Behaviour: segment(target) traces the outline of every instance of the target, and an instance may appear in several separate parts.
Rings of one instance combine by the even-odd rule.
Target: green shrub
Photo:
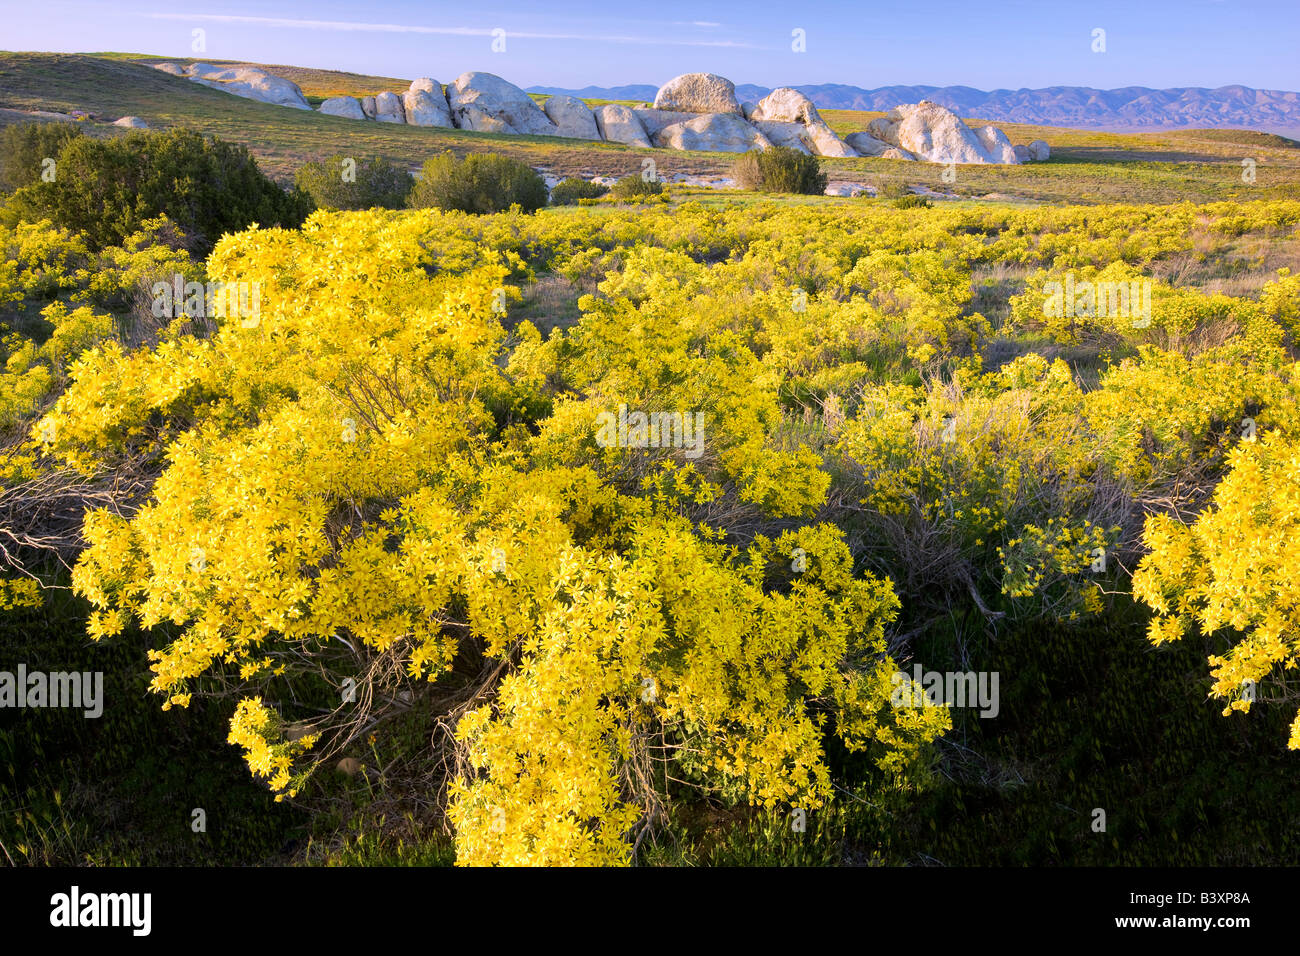
[[[902,209],[917,208],[931,208],[932,204],[925,196],[913,194],[910,194],[893,200],[892,205],[896,208]]]
[[[790,147],[777,147],[762,151],[753,151],[742,154],[733,163],[732,176],[742,188],[766,192],[817,195],[823,194],[827,185],[827,174],[822,170],[819,158]]]
[[[618,180],[611,189],[611,194],[617,199],[626,201],[661,195],[663,191],[663,184],[659,179],[647,180],[638,174],[631,174]]]
[[[262,173],[246,147],[203,136],[191,130],[177,129],[166,132],[138,132],[103,140],[79,135],[68,140],[58,156],[55,182],[39,181],[16,190],[4,211],[5,222],[49,220],[58,226],[82,233],[95,249],[119,244],[141,229],[146,221],[165,214],[191,241],[193,250],[205,254],[223,234],[241,231],[253,223],[265,226],[297,227],[311,210],[311,198],[297,190],[288,193]]]
[[[67,142],[81,135],[82,129],[74,124],[63,122],[15,124],[0,131],[0,191],[11,192],[40,181],[45,159],[57,159]]]
[[[295,177],[296,186],[311,196],[318,208],[333,210],[360,210],[374,208],[398,209],[403,208],[415,182],[406,169],[381,158],[357,160],[341,155],[336,155],[319,162],[310,162],[301,167]]]
[[[425,163],[420,180],[415,184],[408,197],[408,205],[413,208],[437,208],[479,214],[502,212],[517,204],[526,212],[532,212],[546,205],[548,196],[543,177],[525,163],[496,154],[471,154],[460,160],[448,152]]]
[[[568,177],[559,182],[551,191],[551,205],[569,205],[574,204],[581,199],[594,199],[604,195],[610,191],[607,186],[575,177]]]
[[[876,198],[881,199],[900,199],[912,195],[905,183],[892,181],[882,183],[877,187]]]

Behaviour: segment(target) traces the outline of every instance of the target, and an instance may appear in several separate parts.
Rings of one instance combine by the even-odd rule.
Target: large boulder
[[[1048,143],[1042,140],[1035,140],[1028,145],[1028,149],[1031,161],[1044,161],[1050,158],[1050,148]]]
[[[947,108],[930,101],[922,101],[917,104],[900,105],[884,117],[873,120],[868,127],[873,136],[929,162],[939,163],[976,164],[1002,161],[990,157],[987,149],[976,133]]]
[[[1013,146],[1003,131],[991,124],[975,129],[976,136],[985,150],[989,162],[1001,164],[1018,164]]]
[[[736,98],[734,84],[725,78],[709,73],[689,73],[675,77],[658,90],[653,105],[655,109],[696,113],[717,113],[742,115],[740,105]]]
[[[615,104],[608,104],[596,108],[593,113],[600,135],[605,140],[639,147],[648,148],[651,144],[644,128],[637,114],[627,106]]]
[[[690,121],[696,118],[698,114],[689,112],[660,110],[649,108],[639,108],[633,110],[641,124],[647,136],[652,140],[661,131],[671,125]]]
[[[808,125],[806,128],[812,141],[812,151],[819,156],[832,157],[855,157],[859,154],[823,122]]]
[[[898,130],[902,117],[895,111],[885,116],[876,118],[870,121],[866,132],[874,138],[893,146],[898,146]]]
[[[767,134],[767,124],[798,124],[804,127],[806,132],[797,136],[804,148],[817,155],[833,157],[853,157],[858,155],[856,151],[842,140],[825,122],[809,98],[797,90],[788,87],[775,90],[757,104],[746,117]]]
[[[1025,163],[1031,161],[1031,156],[1028,145],[1014,145],[1013,150],[1018,163]]]
[[[448,87],[447,94],[453,119],[460,128],[493,132],[509,132],[533,135],[557,135],[556,126],[528,94],[494,74],[471,71],[461,75]]]
[[[877,139],[869,133],[851,133],[843,139],[860,156],[873,156],[885,159],[918,159],[910,153],[890,144],[881,139]],[[888,152],[893,154],[890,156],[884,156]]]
[[[707,113],[686,122],[676,123],[664,128],[651,139],[659,147],[687,150],[725,152],[744,152],[756,149],[769,149],[772,144],[765,135],[737,114],[729,113]]]
[[[556,95],[548,98],[543,107],[544,114],[556,125],[555,135],[571,138],[589,140],[599,140],[601,136],[591,109],[579,98],[567,95]]]
[[[182,77],[186,75],[185,70],[177,64],[169,62],[154,64],[154,69],[176,76]]]
[[[407,125],[444,128],[454,127],[449,106],[441,86],[431,79],[423,78],[413,82],[408,90],[401,96]]]
[[[881,153],[880,158],[909,161],[916,161],[917,157],[909,152],[897,147],[888,147]]]
[[[360,103],[363,112],[366,118],[373,120],[377,116],[375,96],[367,96],[360,99]]]
[[[382,92],[375,96],[376,121],[397,124],[404,124],[406,120],[402,99],[396,94],[391,92]]]
[[[859,156],[869,157],[913,160],[917,159],[914,155],[873,136],[868,132],[858,132],[848,135],[845,139],[848,145],[856,151]]]
[[[259,68],[242,66],[223,70],[215,70],[192,74],[195,82],[239,96],[277,105],[306,110],[312,109],[297,85],[287,79],[269,74]],[[197,68],[205,64],[193,64]]]
[[[184,75],[193,78],[201,78],[210,76],[212,74],[222,72],[222,68],[206,63],[197,62],[189,64],[185,69]]]
[[[317,110],[319,113],[353,119],[362,120],[367,118],[360,104],[356,98],[349,96],[342,96],[327,99],[321,103]]]
[[[454,114],[457,124],[460,128],[473,131],[508,134],[518,133],[508,122],[477,106],[464,106]]]
[[[751,124],[767,137],[773,145],[795,149],[808,154],[814,153],[812,140],[808,133],[807,127],[800,123],[794,122],[783,122],[756,120],[751,120]]]
[[[767,121],[809,124],[824,122],[815,106],[807,96],[792,88],[785,87],[776,89],[757,104],[748,116],[751,121]]]
[[[115,126],[119,127],[137,129],[148,129],[148,123],[139,117],[133,116],[125,116],[111,123]]]

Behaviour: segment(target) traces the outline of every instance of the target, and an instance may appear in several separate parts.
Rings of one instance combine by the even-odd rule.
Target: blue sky
[[[581,86],[663,82],[678,73],[700,70],[718,73],[738,82],[774,86],[836,82],[869,88],[898,84],[966,85],[983,89],[1078,85],[1103,88],[1243,85],[1271,89],[1300,90],[1300,0],[1040,0],[1001,0],[992,4],[951,0],[896,0],[707,3],[660,0],[592,3],[495,1],[446,3],[264,0],[260,2],[155,2],[151,0],[44,0],[38,3],[2,0],[0,48],[72,52],[112,50],[190,57],[194,29],[205,30],[206,56],[346,70],[402,77],[431,76],[445,83],[470,68],[493,72],[519,85]],[[1105,30],[1105,52],[1093,52],[1095,29]],[[794,30],[804,30],[805,51],[792,50]],[[493,30],[504,30],[504,51],[493,51]]]

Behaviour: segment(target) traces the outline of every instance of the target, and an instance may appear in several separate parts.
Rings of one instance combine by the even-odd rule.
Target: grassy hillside
[[[91,55],[96,57],[134,63],[151,67],[159,63],[170,62],[182,65],[194,62],[202,62],[220,66],[229,65],[245,65],[256,66],[296,83],[308,99],[322,99],[344,95],[361,97],[387,91],[399,92],[410,86],[411,78],[405,79],[278,64],[265,64],[225,59],[183,58],[127,53],[97,53]]]
[[[272,175],[287,182],[301,163],[333,154],[379,155],[414,168],[439,152],[497,151],[561,175],[619,175],[639,171],[646,151],[615,144],[366,123],[245,100],[154,70],[148,64],[165,58],[127,54],[84,55],[0,52],[0,125],[21,121],[32,111],[88,110],[94,117],[90,132],[107,136],[118,132],[106,124],[124,115],[138,115],[155,127],[186,125],[249,146]],[[1021,166],[960,166],[956,183],[944,184],[938,165],[864,158],[826,160],[831,179],[880,185],[893,182],[924,186],[973,198],[990,194],[1059,203],[1206,201],[1257,198],[1300,198],[1300,146],[1281,137],[1244,131],[1186,131],[1128,134],[998,124],[1015,143],[1042,137],[1053,146],[1051,162]],[[272,65],[273,71],[294,80],[312,97],[403,89],[407,80]],[[661,174],[725,176],[732,158],[726,154],[654,150]],[[826,110],[827,121],[841,134],[865,128],[875,113]],[[1256,183],[1247,185],[1240,178],[1243,158],[1256,160]]]

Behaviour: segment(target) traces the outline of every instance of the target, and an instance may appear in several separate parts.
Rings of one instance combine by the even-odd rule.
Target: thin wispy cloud
[[[493,28],[482,28],[341,21],[199,13],[168,13],[142,14],[151,19],[236,23],[262,26],[343,32],[361,32],[489,37],[494,35]],[[506,37],[527,39],[580,41],[631,44],[763,49],[745,41],[623,35],[568,33],[546,33],[506,30]],[[719,26],[700,22],[696,26]]]

